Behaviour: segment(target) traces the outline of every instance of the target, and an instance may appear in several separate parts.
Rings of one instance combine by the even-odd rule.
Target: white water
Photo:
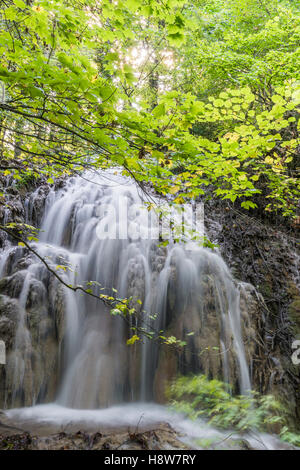
[[[123,178],[104,175],[93,184],[79,178],[71,181],[66,190],[50,194],[47,201],[47,209],[42,227],[43,233],[40,240],[51,247],[39,246],[39,252],[52,257],[56,247],[71,246],[62,255],[78,273],[78,277],[68,273],[68,281],[73,284],[83,284],[88,280],[95,280],[106,288],[115,287],[120,297],[133,296],[143,300],[143,308],[149,315],[158,314],[157,319],[151,322],[156,332],[166,327],[166,307],[168,287],[173,265],[177,274],[177,286],[181,305],[176,307],[184,311],[189,308],[203,315],[203,304],[199,291],[199,280],[207,271],[214,281],[217,307],[220,311],[224,337],[222,341],[228,344],[227,335],[233,335],[235,348],[239,363],[240,385],[242,393],[251,388],[248,369],[241,334],[239,303],[239,290],[235,287],[227,267],[220,257],[206,249],[198,248],[190,252],[179,246],[170,245],[167,249],[156,250],[157,241],[139,238],[148,230],[149,215],[147,211],[141,209],[142,201],[135,186]],[[58,403],[77,408],[104,405],[125,399],[124,378],[118,383],[118,378],[123,376],[121,357],[127,357],[130,362],[124,341],[125,330],[122,321],[117,322],[109,316],[107,309],[97,301],[66,291],[66,342],[64,367],[65,371],[58,397]],[[130,391],[132,399],[151,399],[153,395],[153,380],[157,366],[158,348],[151,341],[143,340],[141,362],[132,366],[140,368],[138,372],[129,366],[128,373],[136,376],[134,390]],[[112,234],[127,234],[128,218],[135,237],[120,240],[98,239],[99,228],[107,226]]]
[[[201,336],[209,316],[213,314],[218,318],[220,333],[219,344],[210,345],[220,347],[224,379],[229,381],[232,376],[239,376],[240,391],[244,393],[251,389],[249,371],[243,343],[239,301],[240,292],[222,258],[208,249],[192,246],[192,250],[178,244],[158,248],[157,240],[145,239],[150,215],[147,210],[135,210],[143,204],[137,187],[120,176],[105,174],[91,182],[79,178],[72,178],[63,190],[51,191],[47,199],[40,240],[34,247],[54,269],[57,264],[71,267],[65,271],[57,270],[67,283],[84,285],[87,280],[97,281],[105,290],[95,289],[96,293],[112,293],[111,288],[116,288],[119,297],[131,296],[142,301],[142,305],[134,304],[140,311],[141,321],[147,321],[155,331],[168,329],[176,317],[184,332],[187,326]],[[143,404],[128,406],[124,415],[119,407],[88,412],[87,409],[105,407],[118,403],[154,400],[156,396],[155,382],[159,369],[160,348],[158,344],[144,338],[133,347],[126,346],[126,339],[133,334],[122,319],[111,316],[107,307],[100,301],[65,288],[65,322],[63,346],[60,354],[60,378],[56,392],[56,404],[8,411],[10,417],[18,415],[24,418],[64,420],[72,416],[72,420],[81,419],[105,421],[106,417],[111,424],[115,415],[118,424],[135,422],[142,410],[154,419],[165,416],[165,409]],[[19,300],[21,314],[15,344],[19,363],[15,363],[16,391],[22,387],[26,362],[30,354],[30,333],[26,326],[26,302],[32,277],[36,280],[45,277],[46,268],[37,259],[27,270]],[[184,364],[184,372],[202,372],[196,338],[192,358]],[[212,305],[207,308],[203,281],[212,284]],[[99,239],[99,235],[107,226],[112,234],[120,232],[121,239]],[[0,264],[3,271],[9,255],[9,250],[1,257]],[[229,351],[236,358],[237,370],[232,371]],[[174,419],[179,426],[179,419],[168,413],[168,421]],[[170,310],[170,288],[173,293],[173,306]],[[36,404],[37,397],[35,393],[32,397],[32,405]],[[128,236],[127,219],[132,232]],[[27,206],[29,216],[33,209]],[[157,314],[156,320],[149,317]]]
[[[6,411],[7,423],[27,429],[42,435],[56,433],[61,431],[74,433],[78,430],[90,432],[101,431],[109,432],[110,428],[120,432],[129,429],[136,432],[148,429],[158,429],[160,423],[168,423],[177,432],[177,438],[193,449],[200,449],[207,446],[212,449],[230,449],[239,448],[240,440],[247,441],[251,448],[259,450],[270,450],[284,448],[284,444],[276,437],[268,434],[252,432],[240,435],[232,430],[220,431],[208,425],[202,420],[191,421],[179,413],[170,410],[164,406],[148,403],[133,403],[135,404],[120,405],[104,409],[94,410],[77,410],[60,406],[56,404],[43,405]]]

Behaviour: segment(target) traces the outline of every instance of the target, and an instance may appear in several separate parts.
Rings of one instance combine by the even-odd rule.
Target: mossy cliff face
[[[292,361],[293,350],[292,345],[295,339],[300,338],[300,304],[299,245],[296,238],[297,234],[296,227],[285,221],[271,222],[267,220],[258,219],[239,212],[216,201],[211,201],[208,205],[206,211],[207,215],[206,222],[210,237],[215,242],[219,244],[221,253],[231,269],[235,277],[254,286],[261,298],[255,329],[256,343],[252,366],[252,379],[254,388],[263,393],[273,393],[283,401],[289,410],[291,423],[300,428],[300,365],[294,365]]]
[[[296,285],[295,282],[290,282],[289,286],[288,291],[291,297],[291,301],[288,307],[288,313],[289,317],[293,324],[292,325],[292,329],[297,339],[300,339],[300,295],[299,290]]]

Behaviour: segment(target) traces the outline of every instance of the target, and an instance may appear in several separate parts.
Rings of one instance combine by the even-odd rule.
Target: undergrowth
[[[204,418],[209,424],[222,429],[234,429],[243,433],[254,429],[263,432],[275,432],[279,435],[281,439],[296,446],[300,446],[300,435],[293,432],[287,427],[287,414],[285,409],[282,404],[271,395],[261,395],[256,392],[252,392],[246,395],[233,396],[229,385],[215,379],[210,381],[205,375],[195,375],[197,376],[180,377],[170,385],[167,392],[167,396],[171,405],[176,411],[183,412],[191,419]]]

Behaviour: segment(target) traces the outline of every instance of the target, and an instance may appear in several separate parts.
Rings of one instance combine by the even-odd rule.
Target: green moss
[[[289,317],[292,322],[294,323],[293,330],[295,337],[298,337],[300,334],[300,296],[296,296],[290,304],[288,308]]]
[[[264,297],[271,297],[272,295],[272,283],[271,281],[269,282],[265,282],[260,285],[260,290],[261,292]]]
[[[298,296],[289,306],[289,313],[292,320],[300,324],[300,296]]]

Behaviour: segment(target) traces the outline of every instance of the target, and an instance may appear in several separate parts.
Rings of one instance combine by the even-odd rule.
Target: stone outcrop
[[[28,271],[18,271],[12,275],[2,278],[0,285],[0,337],[6,342],[6,365],[0,366],[0,402],[2,407],[8,408],[12,406],[26,406],[43,401],[47,402],[54,399],[57,387],[59,367],[59,352],[62,346],[64,331],[64,298],[61,286],[50,276],[42,281],[31,276],[29,280],[25,281],[24,277],[28,276]],[[20,305],[20,297],[25,282],[29,283],[28,287],[29,293],[25,306]]]
[[[252,369],[253,389],[265,394],[270,393],[280,398],[289,410],[291,423],[299,428],[300,416],[300,365],[293,365],[292,358],[293,351],[292,346],[295,339],[300,339],[300,301],[299,240],[297,240],[297,226],[292,225],[282,219],[255,217],[239,211],[222,202],[213,199],[206,205],[206,224],[209,236],[212,241],[219,244],[222,256],[230,267],[235,277],[254,286],[261,300],[254,325],[256,347],[254,351]]]
[[[54,399],[57,385],[59,368],[59,350],[62,346],[63,335],[64,311],[62,287],[47,273],[41,279],[38,272],[29,274],[28,268],[36,262],[33,255],[25,248],[20,246],[13,246],[16,242],[5,233],[0,231],[1,235],[0,244],[10,250],[2,257],[0,287],[0,338],[6,343],[6,365],[0,365],[0,406],[6,408],[13,406],[24,406],[44,400],[49,401]],[[49,186],[43,183],[31,192],[27,192],[25,187],[16,188],[9,186],[9,181],[2,181],[6,195],[4,204],[0,205],[0,223],[6,224],[13,223],[39,226],[43,215],[46,197],[49,191]],[[28,289],[28,295],[25,300],[25,305],[21,305],[20,298],[24,289]]]

